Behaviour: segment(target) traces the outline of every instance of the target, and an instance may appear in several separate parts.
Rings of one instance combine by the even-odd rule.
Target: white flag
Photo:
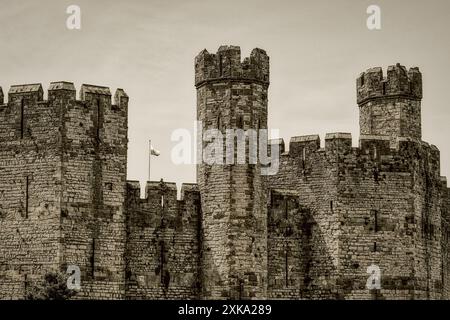
[[[159,156],[160,154],[160,152],[152,147],[150,149],[150,154],[155,156]]]

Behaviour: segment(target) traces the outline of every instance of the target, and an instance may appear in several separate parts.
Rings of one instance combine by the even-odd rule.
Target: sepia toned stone
[[[51,82],[46,101],[41,84],[15,85],[10,88],[6,103],[0,87],[0,299],[24,299],[30,286],[41,281],[47,272],[66,271],[68,265],[77,265],[81,272],[81,289],[73,299],[450,299],[449,271],[450,196],[446,178],[440,176],[440,151],[422,140],[421,119],[422,77],[417,67],[408,69],[399,64],[388,67],[386,77],[381,68],[371,68],[357,78],[357,101],[360,113],[359,147],[353,147],[351,133],[327,133],[322,149],[319,135],[291,137],[288,150],[282,138],[269,142],[280,147],[279,171],[274,175],[262,176],[260,164],[197,165],[197,184],[182,184],[180,201],[175,183],[148,180],[142,197],[139,182],[127,180],[128,114],[129,97],[123,89],[117,89],[113,99],[109,87],[82,85],[78,100],[73,82]],[[269,57],[263,49],[254,49],[249,57],[242,59],[239,46],[221,46],[214,55],[203,49],[195,59],[195,85],[197,92],[197,117],[206,129],[266,129],[268,118]],[[375,265],[380,271],[380,289],[367,289],[368,268]]]

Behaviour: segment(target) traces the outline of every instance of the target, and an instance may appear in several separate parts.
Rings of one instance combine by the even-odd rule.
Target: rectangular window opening
[[[289,274],[288,261],[289,263],[288,258],[288,251],[286,248],[285,255],[285,286],[288,287],[289,285]]]
[[[20,117],[20,138],[23,139],[24,137],[25,124],[24,119],[24,99],[21,100]]]
[[[93,279],[95,275],[95,254],[96,240],[94,237],[92,240],[91,257],[91,275]]]
[[[100,140],[100,130],[101,112],[100,101],[98,100],[96,101],[97,117],[96,135],[97,140]]]
[[[28,219],[29,211],[29,186],[30,180],[29,176],[26,176],[25,194],[25,218]]]
[[[374,218],[374,232],[378,232],[379,231],[378,228],[379,230],[378,219],[378,210],[373,210]]]

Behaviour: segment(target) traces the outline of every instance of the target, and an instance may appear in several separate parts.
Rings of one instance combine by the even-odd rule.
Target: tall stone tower
[[[412,68],[407,71],[405,67],[398,64],[387,69],[387,77],[383,79],[383,73],[381,68],[376,68],[370,69],[360,75],[357,81],[357,100],[360,110],[360,135],[382,135],[389,136],[391,140],[391,145],[396,145],[397,138],[401,137],[421,139],[421,110],[422,88],[422,77],[418,68]]]
[[[126,184],[128,97],[122,89],[117,89],[113,102],[109,88],[85,84],[81,87],[80,100],[76,100],[76,90],[72,82],[51,82],[48,92],[48,100],[44,100],[44,92],[41,84],[13,85],[8,93],[8,102],[0,105],[0,267],[0,299],[9,298],[22,299],[27,297],[31,287],[42,280],[46,273],[52,271],[66,272],[68,266],[76,266],[80,269],[81,289],[77,298],[110,299],[123,298],[125,294],[125,269],[124,252],[126,239],[125,216],[124,211]],[[1,93],[0,102],[4,101]]]
[[[240,299],[262,298],[266,296],[267,276],[267,206],[265,189],[260,170],[260,164],[250,164],[247,160],[245,164],[207,164],[202,162],[197,165],[197,179],[201,196],[202,214],[202,236],[203,244],[201,262],[202,274],[202,296],[215,299],[225,298]],[[216,54],[211,54],[204,50],[195,58],[195,85],[197,89],[197,120],[201,121],[203,133],[208,129],[217,129],[225,135],[226,129],[267,129],[267,92],[269,84],[269,59],[264,50],[254,49],[249,57],[241,61],[240,47],[231,46],[221,46]],[[202,142],[203,150],[208,143]],[[236,161],[236,151],[232,154]],[[248,159],[248,143],[246,155]]]

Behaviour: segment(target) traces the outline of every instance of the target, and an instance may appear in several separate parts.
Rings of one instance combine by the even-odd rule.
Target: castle
[[[438,148],[421,140],[422,79],[418,68],[407,69],[399,64],[388,68],[386,76],[379,67],[368,70],[357,78],[357,102],[360,112],[360,139],[358,148],[352,147],[352,136],[347,133],[327,133],[323,149],[318,135],[293,137],[286,152],[283,140],[272,140],[281,150],[279,171],[276,175],[262,176],[260,164],[197,165],[197,184],[182,184],[182,200],[177,200],[176,184],[166,182],[147,182],[145,197],[141,197],[139,181],[127,181],[127,111],[129,98],[122,88],[116,90],[113,102],[109,88],[83,84],[77,101],[73,83],[55,82],[50,84],[46,101],[41,84],[17,85],[10,87],[6,104],[0,87],[0,299],[24,299],[30,285],[43,280],[43,275],[51,271],[65,271],[68,265],[78,265],[81,271],[81,290],[75,298],[94,299],[448,299],[450,295],[449,261],[450,199],[445,177],[440,176],[440,157]],[[195,59],[195,86],[197,90],[197,119],[207,128],[223,130],[227,128],[258,129],[267,128],[269,58],[264,50],[256,49],[242,61],[239,47],[222,46],[215,55],[203,50]],[[367,268],[373,265],[379,267],[381,288],[369,290]]]

